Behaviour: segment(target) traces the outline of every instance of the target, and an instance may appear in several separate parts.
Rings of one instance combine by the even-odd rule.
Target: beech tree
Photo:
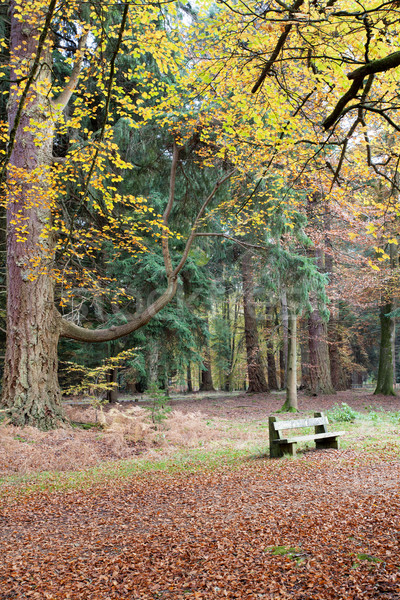
[[[168,220],[174,204],[176,175],[179,162],[179,146],[175,143],[172,150],[168,200],[162,216],[156,223],[164,233],[161,237],[166,283],[165,291],[125,323],[104,329],[88,329],[62,317],[53,301],[58,270],[54,270],[58,231],[64,232],[64,241],[71,242],[73,235],[74,215],[66,223],[55,226],[53,213],[63,188],[57,187],[58,163],[64,170],[62,176],[67,180],[65,161],[53,158],[53,146],[57,127],[63,130],[63,114],[79,84],[86,52],[91,63],[85,70],[98,69],[98,89],[105,115],[98,135],[84,148],[80,156],[84,177],[79,190],[79,204],[85,202],[91,187],[99,186],[106,156],[112,156],[116,151],[107,121],[114,90],[119,110],[127,119],[135,105],[122,95],[115,81],[117,59],[122,46],[138,53],[136,44],[144,40],[148,43],[138,54],[151,50],[164,70],[167,64],[173,65],[177,48],[158,27],[159,9],[151,5],[122,5],[117,23],[109,26],[107,35],[113,46],[111,58],[106,67],[102,55],[102,23],[96,23],[96,12],[90,13],[88,21],[83,20],[80,2],[62,2],[63,19],[59,20],[57,1],[45,2],[34,0],[27,5],[19,0],[12,0],[10,7],[11,30],[10,41],[10,58],[9,142],[2,163],[2,172],[7,174],[7,269],[8,273],[7,328],[7,343],[2,402],[12,423],[20,425],[32,424],[45,429],[53,427],[63,420],[57,376],[57,346],[60,336],[83,342],[103,342],[117,339],[142,327],[174,297],[177,288],[178,276],[186,261],[201,219],[222,184],[230,178],[231,172],[224,171],[201,204],[178,263],[172,263],[168,240]],[[53,46],[51,28],[62,33],[63,20],[73,19],[80,34],[69,79],[59,93],[55,95],[51,69]],[[124,222],[133,229],[131,245],[141,245],[130,219]],[[109,192],[104,195],[104,202],[112,208],[113,202]],[[81,119],[74,114],[74,127],[80,127]],[[129,168],[127,164],[117,159],[117,168]],[[146,94],[157,94],[152,84]],[[90,32],[90,48],[84,49]],[[72,150],[72,162],[76,159]]]

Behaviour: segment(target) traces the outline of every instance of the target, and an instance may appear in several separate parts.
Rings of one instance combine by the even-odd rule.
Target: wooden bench
[[[339,445],[338,437],[344,434],[344,431],[328,432],[327,428],[328,422],[328,418],[321,412],[314,412],[314,418],[309,418],[283,421],[279,420],[275,417],[269,417],[270,455],[270,457],[282,457],[284,454],[295,455],[295,445],[300,442],[315,441],[317,449],[333,448],[337,449]],[[314,427],[316,431],[312,434],[293,437],[283,437],[283,430],[303,428],[306,427]]]

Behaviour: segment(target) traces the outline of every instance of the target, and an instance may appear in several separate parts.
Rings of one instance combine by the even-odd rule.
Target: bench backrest
[[[313,427],[325,425],[329,424],[327,417],[322,415],[318,417],[293,420],[273,421],[274,430],[279,431],[289,429],[303,428],[308,427]]]

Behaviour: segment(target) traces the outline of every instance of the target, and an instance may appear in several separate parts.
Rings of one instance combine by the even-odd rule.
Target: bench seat
[[[344,434],[344,431],[340,431],[336,432],[331,432],[327,433],[313,434],[302,436],[295,436],[297,437],[275,440],[276,443],[294,443],[310,441],[321,439],[333,438]]]

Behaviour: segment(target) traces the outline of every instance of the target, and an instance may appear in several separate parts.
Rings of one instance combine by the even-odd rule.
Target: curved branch
[[[200,209],[194,222],[180,261],[176,268],[171,273],[170,266],[172,269],[168,247],[166,255],[164,245],[163,248],[164,260],[167,273],[168,286],[162,295],[141,313],[135,316],[125,324],[104,329],[87,329],[71,322],[60,316],[60,336],[67,338],[85,342],[102,342],[114,340],[129,334],[137,330],[145,325],[163,308],[172,300],[176,292],[178,280],[178,275],[185,263],[188,257],[190,249],[195,238],[197,228],[205,210],[219,188],[226,180],[230,178],[234,171],[231,171],[217,182]],[[178,158],[178,150],[175,145],[173,162],[171,170],[170,195],[167,206],[164,212],[164,222],[166,223],[169,214],[172,208],[174,193],[175,174]]]
[[[342,115],[344,109],[348,103],[356,97],[359,90],[362,86],[363,82],[363,77],[361,76],[353,81],[351,86],[347,92],[340,98],[331,114],[323,121],[322,125],[325,130],[330,129]]]
[[[400,65],[400,51],[397,51],[381,59],[377,59],[366,64],[358,68],[352,72],[347,75],[348,80],[354,80],[369,75],[387,71]]]
[[[179,149],[174,139],[173,148],[173,156],[172,160],[170,180],[169,197],[167,205],[163,214],[163,224],[166,230],[168,224],[168,220],[172,209],[175,197],[175,189],[176,173],[179,160]],[[167,277],[170,277],[172,270],[172,263],[169,250],[168,235],[164,229],[162,240],[162,251]]]
[[[163,308],[170,302],[175,295],[177,287],[177,277],[172,277],[169,281],[167,288],[161,296],[141,313],[133,318],[125,324],[104,329],[87,329],[77,325],[61,317],[61,337],[84,342],[92,342],[96,343],[101,342],[111,341],[127,335],[137,330],[145,325]]]
[[[400,51],[397,51],[383,58],[372,61],[358,68],[347,75],[348,79],[354,81],[349,89],[338,101],[334,109],[328,117],[324,121],[322,125],[325,130],[329,129],[335,124],[337,120],[343,116],[343,110],[350,101],[356,97],[359,90],[362,87],[364,78],[380,72],[385,72],[396,67],[400,66]]]

